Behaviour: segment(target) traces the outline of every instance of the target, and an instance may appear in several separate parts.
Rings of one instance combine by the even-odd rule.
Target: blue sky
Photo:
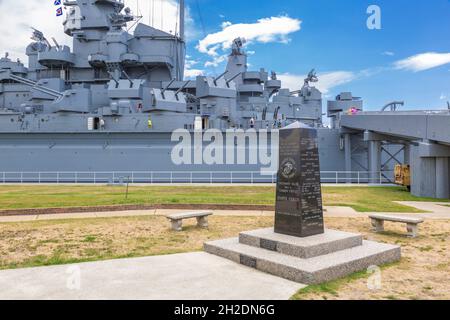
[[[283,16],[301,20],[301,30],[287,34],[288,41],[275,40],[270,42],[251,41],[246,49],[252,53],[249,59],[252,69],[263,67],[269,70],[275,70],[280,74],[290,74],[292,79],[299,79],[311,69],[315,67],[319,74],[341,72],[345,75],[352,74],[343,84],[336,86],[328,84],[326,97],[332,97],[341,91],[352,91],[357,96],[364,97],[366,109],[375,110],[391,100],[405,100],[407,109],[421,109],[444,108],[450,97],[450,1],[446,0],[421,1],[403,0],[391,0],[369,1],[361,0],[345,1],[331,0],[237,1],[198,0],[200,13],[197,8],[197,0],[187,0],[191,17],[194,21],[196,34],[188,44],[188,53],[192,61],[196,61],[195,67],[209,73],[218,73],[223,69],[224,63],[215,68],[205,68],[204,63],[211,58],[207,55],[199,52],[197,48],[198,40],[209,34],[221,31],[223,22],[252,24],[263,18]],[[442,54],[445,59],[439,66],[419,71],[396,67],[396,62],[418,55],[431,52]],[[369,16],[366,11],[370,5],[378,5],[381,10],[381,30],[369,30],[366,23]],[[204,23],[205,33],[200,22],[200,14]],[[434,60],[438,58],[430,55],[429,59]]]
[[[225,66],[225,60],[233,37],[243,36],[249,39],[245,49],[249,52],[249,62],[251,69],[258,70],[262,67],[276,71],[286,87],[297,89],[302,85],[304,76],[314,67],[321,79],[317,85],[324,93],[325,98],[332,98],[341,91],[352,91],[355,96],[364,97],[366,110],[376,110],[391,100],[405,100],[407,109],[425,109],[446,108],[446,101],[450,99],[450,0],[419,1],[415,0],[283,0],[277,1],[261,0],[187,0],[188,75],[202,74],[211,75],[221,73]],[[71,39],[64,35],[62,25],[64,17],[55,17],[53,0],[30,0],[24,1],[0,0],[0,52],[9,52],[12,58],[20,58],[25,61],[25,49],[30,41],[30,27],[35,27],[44,32],[48,38],[55,37],[60,44],[71,44]],[[141,22],[151,24],[168,32],[176,28],[177,0],[124,0],[134,13],[144,16]],[[366,11],[370,5],[377,5],[381,10],[381,30],[369,30],[366,23],[369,16]],[[160,12],[164,12],[164,19],[159,19]],[[153,3],[156,10],[151,15]]]

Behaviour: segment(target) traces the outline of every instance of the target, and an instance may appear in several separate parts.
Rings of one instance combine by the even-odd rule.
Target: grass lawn
[[[0,186],[0,210],[11,209],[47,208],[115,205],[138,204],[150,205],[155,204],[220,204],[273,205],[275,201],[275,187],[241,186],[216,187],[204,186],[162,186],[141,187],[137,186],[130,187],[128,199],[125,199],[125,187],[93,186],[69,186],[58,185],[54,186]],[[413,197],[404,187],[323,187],[324,204],[328,206],[349,206],[360,212],[420,212],[416,209],[393,203],[393,201],[435,201],[435,199]]]
[[[5,269],[62,264],[90,261],[182,253],[202,250],[204,241],[213,240],[237,236],[241,231],[267,227],[274,223],[272,217],[213,217],[209,219],[209,230],[197,228],[195,219],[184,221],[184,232],[173,232],[170,228],[167,219],[161,216],[141,216],[137,217],[107,218],[5,223],[0,223],[0,269]]]
[[[195,228],[195,221],[187,221],[184,232],[172,232],[165,217],[148,216],[141,217],[107,218],[72,220],[58,220],[12,223],[0,223],[0,269],[49,265],[109,259],[201,251],[204,241],[236,236],[241,231],[273,226],[273,217],[211,217],[209,230]],[[311,286],[298,292],[292,299],[450,299],[450,293],[448,289],[448,276],[450,272],[450,252],[447,245],[450,240],[450,220],[426,221],[421,227],[421,236],[416,239],[406,238],[404,225],[386,223],[386,233],[376,235],[370,231],[370,222],[365,218],[326,218],[327,228],[362,233],[366,239],[390,243],[396,243],[402,246],[402,261],[382,269],[382,286],[380,290],[369,290],[367,286],[368,275],[364,272],[358,273],[349,277],[318,286]]]

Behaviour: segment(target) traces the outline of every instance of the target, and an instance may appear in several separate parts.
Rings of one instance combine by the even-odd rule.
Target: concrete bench
[[[196,218],[197,220],[197,225],[202,228],[208,228],[208,217],[214,214],[211,212],[187,212],[185,213],[180,213],[169,215],[168,214],[167,219],[171,221],[172,230],[177,231],[182,231],[182,224],[183,220],[188,219]]]
[[[386,221],[399,223],[403,223],[407,224],[408,237],[416,238],[419,234],[419,225],[425,221],[421,218],[405,217],[401,216],[381,215],[370,215],[370,217],[374,231],[379,232],[384,232],[384,222]]]

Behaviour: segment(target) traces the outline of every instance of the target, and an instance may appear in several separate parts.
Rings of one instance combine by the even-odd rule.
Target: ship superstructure
[[[122,0],[74,0],[63,2],[68,9],[63,25],[65,33],[74,39],[72,48],[61,45],[54,39],[49,39],[37,29],[32,30],[32,42],[26,49],[28,65],[14,60],[6,54],[0,61],[0,168],[4,181],[16,181],[18,176],[11,173],[39,172],[39,180],[53,181],[49,174],[43,179],[41,173],[52,172],[98,173],[111,172],[152,172],[151,176],[143,176],[139,182],[157,181],[154,172],[187,173],[192,178],[192,172],[209,172],[198,181],[209,180],[217,171],[220,183],[233,178],[226,172],[251,172],[252,181],[264,163],[254,161],[255,147],[246,142],[246,131],[262,130],[268,133],[267,144],[275,144],[273,132],[298,120],[318,128],[322,171],[337,175],[336,182],[341,182],[337,173],[344,172],[344,182],[377,181],[390,181],[395,162],[403,162],[405,145],[411,142],[406,138],[376,145],[378,152],[374,158],[371,144],[360,128],[342,127],[341,122],[349,116],[356,116],[363,111],[363,101],[346,91],[327,103],[331,127],[325,127],[322,121],[322,93],[313,85],[318,79],[313,69],[295,92],[285,88],[275,72],[262,69],[255,71],[249,70],[244,45],[245,40],[237,37],[233,43],[226,68],[219,76],[199,76],[192,80],[183,80],[185,64],[184,0],[179,3],[179,29],[172,34],[138,22]],[[236,153],[247,154],[246,161],[228,161],[196,161],[194,154],[200,146],[192,144],[192,163],[174,163],[171,153],[177,143],[171,133],[181,129],[193,134],[212,130],[244,136],[244,146]],[[258,174],[259,182],[273,181],[273,174],[268,177]],[[133,31],[128,31],[127,26],[130,22],[137,23]],[[77,180],[79,175],[72,175],[67,181]],[[250,178],[246,176],[237,182],[247,182]]]

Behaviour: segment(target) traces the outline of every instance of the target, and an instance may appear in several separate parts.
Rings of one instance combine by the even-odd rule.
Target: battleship
[[[6,55],[0,61],[0,182],[115,182],[126,177],[136,183],[173,182],[274,182],[276,162],[277,130],[298,121],[318,129],[322,177],[323,182],[392,183],[394,166],[398,163],[415,163],[419,166],[426,166],[416,154],[420,144],[436,144],[440,157],[433,163],[443,171],[444,182],[439,176],[424,187],[418,172],[412,191],[421,195],[449,197],[448,176],[449,112],[419,112],[403,115],[428,122],[430,117],[437,118],[436,129],[442,138],[423,137],[424,132],[408,133],[406,128],[396,135],[397,123],[390,121],[403,114],[397,110],[399,102],[390,103],[378,113],[364,112],[363,100],[349,92],[340,93],[335,100],[324,102],[322,94],[313,84],[319,80],[313,69],[295,92],[284,88],[275,71],[252,71],[248,69],[244,40],[238,37],[234,40],[225,70],[218,76],[198,76],[192,80],[184,80],[186,50],[185,41],[185,2],[179,1],[179,32],[169,33],[138,21],[122,0],[73,0],[64,2],[67,12],[63,25],[65,34],[73,38],[72,48],[50,40],[36,28],[31,30],[33,42],[26,47],[27,65]],[[203,154],[210,142],[219,143],[224,150],[223,160],[205,161]],[[187,134],[191,144],[181,152],[183,161],[174,160],[174,152]],[[331,125],[325,127],[323,109],[324,103]],[[126,25],[133,22],[137,25],[131,33]],[[221,132],[226,137],[221,140],[217,138]],[[387,121],[379,120],[376,116],[391,119]],[[268,151],[262,157],[261,149]]]

